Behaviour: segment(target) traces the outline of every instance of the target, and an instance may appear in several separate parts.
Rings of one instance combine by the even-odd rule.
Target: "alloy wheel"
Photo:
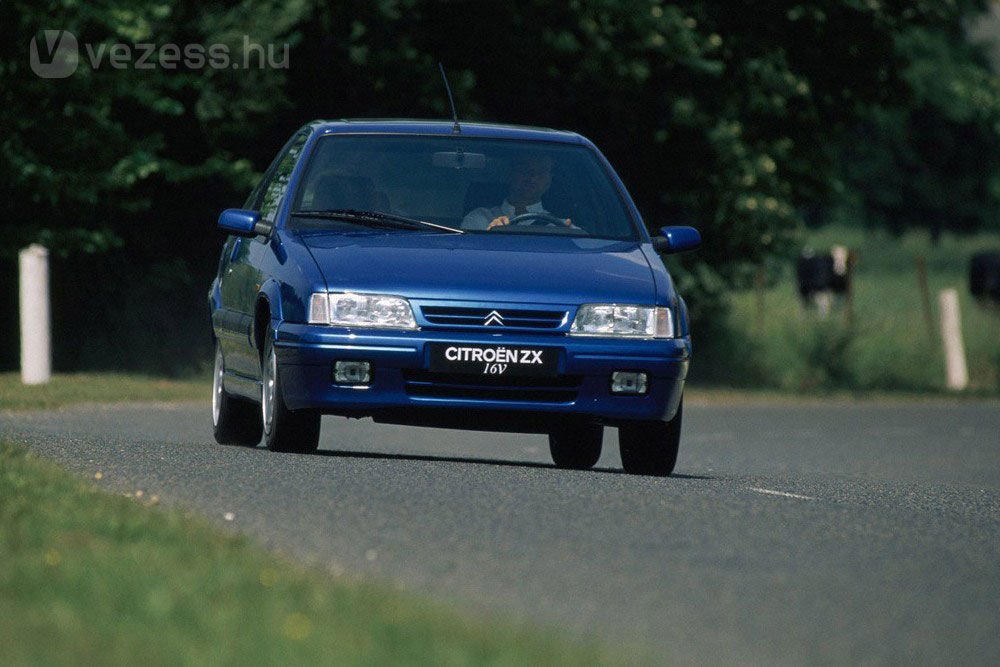
[[[272,428],[274,412],[275,390],[277,370],[276,367],[276,355],[273,346],[269,346],[268,351],[267,358],[264,364],[264,371],[262,379],[262,409],[263,427],[265,433],[270,433]]]
[[[212,406],[213,426],[218,426],[221,412],[223,385],[224,363],[221,348],[217,346],[214,365]]]

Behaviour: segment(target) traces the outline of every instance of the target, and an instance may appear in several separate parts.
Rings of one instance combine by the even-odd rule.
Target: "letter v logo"
[[[77,39],[71,32],[63,30],[44,30],[40,49],[38,37],[33,37],[30,42],[30,65],[33,72],[41,78],[54,79],[66,78],[74,74],[79,64],[79,48]]]
[[[498,311],[492,310],[486,317],[484,323],[485,326],[489,326],[494,325],[504,326],[503,318]]]

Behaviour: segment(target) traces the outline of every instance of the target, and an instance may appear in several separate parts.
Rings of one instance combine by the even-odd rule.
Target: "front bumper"
[[[690,339],[640,340],[575,337],[558,334],[460,332],[443,330],[394,331],[356,330],[282,322],[276,327],[275,342],[285,403],[291,410],[309,409],[331,414],[359,417],[371,416],[380,421],[446,426],[451,425],[488,430],[545,431],[553,419],[588,420],[612,425],[637,420],[665,420],[673,418],[680,400],[690,360]],[[558,377],[552,378],[498,380],[474,376],[459,377],[429,373],[429,343],[444,343],[547,347],[559,350]],[[372,385],[362,389],[333,384],[332,365],[336,360],[364,360],[373,363]],[[611,373],[616,370],[645,371],[650,376],[647,394],[640,396],[613,395],[610,390]]]

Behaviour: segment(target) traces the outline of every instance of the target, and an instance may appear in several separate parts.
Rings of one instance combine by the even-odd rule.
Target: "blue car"
[[[575,133],[504,125],[401,120],[312,122],[290,138],[241,209],[224,210],[217,223],[228,235],[209,295],[215,350],[213,421],[217,442],[253,446],[262,438],[273,451],[310,452],[318,447],[321,414],[373,419],[377,422],[464,429],[548,434],[553,461],[560,467],[586,469],[598,462],[605,426],[618,428],[622,463],[627,472],[668,476],[675,466],[680,440],[684,383],[692,350],[686,310],[659,255],[696,248],[701,238],[691,227],[667,227],[651,239],[636,208],[610,164],[591,142]]]

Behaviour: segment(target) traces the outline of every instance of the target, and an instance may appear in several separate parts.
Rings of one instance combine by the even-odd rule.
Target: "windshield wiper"
[[[366,211],[350,209],[328,209],[326,210],[315,210],[297,211],[290,214],[298,217],[309,218],[342,220],[352,222],[393,227],[407,227],[412,229],[427,228],[450,233],[465,234],[463,230],[412,218],[376,211]]]

